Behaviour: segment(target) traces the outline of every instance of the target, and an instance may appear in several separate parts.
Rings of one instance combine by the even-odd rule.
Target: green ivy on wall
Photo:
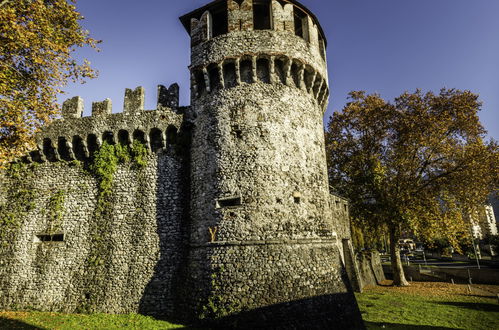
[[[31,211],[35,208],[34,200],[36,196],[36,192],[31,185],[31,180],[26,180],[26,178],[31,178],[32,166],[22,163],[12,163],[5,172],[6,178],[12,181],[12,184],[9,184],[6,193],[6,198],[5,202],[0,204],[0,248],[4,249],[9,246],[14,239],[18,229],[21,224],[21,220]]]
[[[88,290],[87,297],[78,309],[81,312],[90,312],[102,302],[96,300],[104,295],[92,291],[102,290],[107,279],[108,261],[112,247],[111,242],[108,236],[111,231],[112,222],[109,220],[113,218],[113,183],[116,172],[120,164],[130,164],[140,170],[144,168],[147,164],[147,160],[148,150],[144,144],[136,140],[131,146],[117,144],[115,145],[104,142],[101,147],[97,150],[91,162],[88,167],[90,173],[96,177],[98,188],[97,203],[94,213],[93,220],[90,225],[91,241],[91,250],[88,256],[87,262],[87,266],[93,275],[90,280],[85,286]]]

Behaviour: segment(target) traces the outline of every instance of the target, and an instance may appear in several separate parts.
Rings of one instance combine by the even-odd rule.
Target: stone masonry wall
[[[83,102],[77,97],[65,102],[62,119],[45,128],[37,139],[40,148],[23,159],[29,165],[21,166],[21,170],[3,173],[1,186],[2,222],[11,224],[0,232],[0,309],[24,309],[32,307],[41,310],[64,312],[96,311],[110,313],[142,313],[160,315],[173,315],[177,273],[184,256],[184,225],[187,211],[185,155],[178,143],[178,132],[183,121],[182,109],[167,106],[178,106],[178,85],[168,88],[159,87],[157,111],[143,111],[143,89],[127,90],[125,95],[125,112],[111,114],[110,100],[93,104],[92,117],[81,118]],[[130,147],[136,139],[148,150],[143,168],[132,161],[120,164],[113,175],[113,183],[105,204],[99,190],[99,180],[92,168],[93,156],[104,142]]]
[[[34,209],[20,220],[15,241],[6,243],[13,245],[10,256],[3,255],[0,271],[0,305],[2,309],[32,307],[43,310],[71,312],[82,311],[86,309],[111,313],[128,313],[141,311],[160,314],[171,313],[173,306],[173,279],[180,260],[181,224],[183,215],[181,161],[168,152],[148,157],[148,165],[143,169],[136,169],[131,165],[122,165],[116,173],[113,189],[112,218],[98,219],[94,216],[97,200],[97,186],[95,178],[79,166],[71,166],[61,163],[49,163],[36,166],[26,178],[34,194]],[[54,225],[50,220],[49,198],[59,192],[63,192],[62,221],[54,233],[64,233],[64,242],[39,242],[36,235],[49,233]],[[105,243],[101,247],[103,251],[95,251],[95,235],[99,235]],[[96,264],[88,258],[96,254],[101,254],[104,265]],[[95,273],[104,268],[105,281],[94,280]]]

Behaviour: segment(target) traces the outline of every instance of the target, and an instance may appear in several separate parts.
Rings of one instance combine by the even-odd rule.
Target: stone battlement
[[[158,86],[157,110],[144,110],[145,91],[143,87],[138,87],[134,90],[125,89],[124,110],[120,113],[112,113],[112,102],[109,98],[101,102],[92,102],[92,116],[82,117],[84,109],[82,97],[77,96],[69,99],[63,103],[62,118],[43,128],[36,138],[38,150],[30,152],[24,160],[31,162],[86,160],[106,141],[111,144],[120,143],[126,145],[131,145],[135,139],[145,144],[151,151],[156,152],[174,143],[176,135],[182,123],[185,108],[179,108],[179,88],[176,83],[167,88],[163,85]]]

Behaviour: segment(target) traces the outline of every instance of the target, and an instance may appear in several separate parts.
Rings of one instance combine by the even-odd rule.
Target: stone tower
[[[326,58],[326,39],[317,19],[307,8],[294,0],[218,0],[180,18],[190,35],[192,50],[191,66],[193,126],[191,153],[191,219],[189,233],[189,247],[184,302],[191,314],[219,318],[237,314],[246,326],[297,326],[355,328],[362,327],[360,315],[341,261],[336,222],[329,192],[324,141],[323,118],[329,95]]]

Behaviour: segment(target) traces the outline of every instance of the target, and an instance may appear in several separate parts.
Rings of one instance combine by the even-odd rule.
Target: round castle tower
[[[301,4],[292,0],[218,0],[180,18],[191,36],[192,53],[191,66],[192,109],[195,115],[191,151],[191,215],[187,283],[190,292],[184,298],[191,313],[207,317],[225,317],[233,314],[248,315],[252,322],[269,324],[269,318],[278,322],[334,322],[347,328],[354,326],[360,317],[341,262],[337,241],[334,216],[331,210],[324,142],[323,117],[329,94],[324,34],[315,16]]]

